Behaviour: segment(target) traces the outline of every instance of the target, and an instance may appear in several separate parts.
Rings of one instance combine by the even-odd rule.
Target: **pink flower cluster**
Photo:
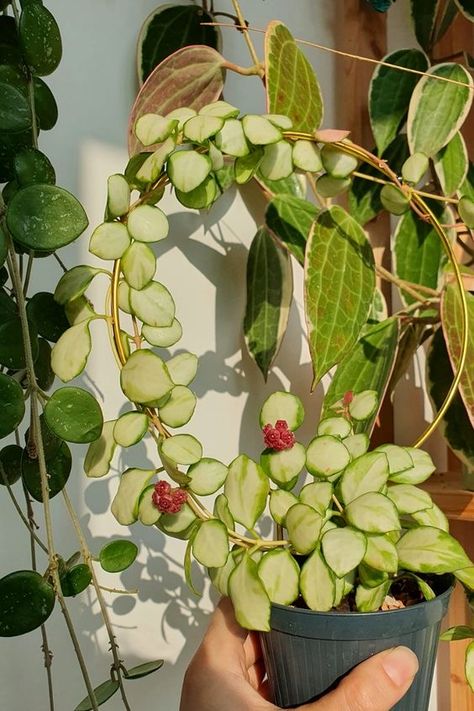
[[[168,482],[161,480],[155,485],[153,494],[152,495],[152,501],[155,507],[162,513],[170,513],[174,514],[179,512],[184,504],[187,500],[187,492],[180,488],[172,489],[170,484]]]
[[[295,435],[288,427],[286,420],[278,420],[274,427],[270,424],[265,425],[263,429],[265,447],[280,451],[292,448],[295,443]]]

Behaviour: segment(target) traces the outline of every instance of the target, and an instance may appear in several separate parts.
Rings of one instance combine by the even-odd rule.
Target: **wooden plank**
[[[436,503],[452,521],[459,521],[470,522],[474,521],[474,492],[466,490],[463,486],[462,480],[462,476],[459,472],[455,471],[445,474],[438,474],[432,477],[427,483],[422,486],[431,496]]]

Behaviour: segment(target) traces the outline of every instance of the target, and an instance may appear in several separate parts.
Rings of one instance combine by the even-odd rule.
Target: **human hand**
[[[263,682],[265,672],[257,635],[242,629],[236,622],[231,602],[225,597],[220,603],[213,615],[209,628],[185,675],[180,706],[180,711],[278,711],[279,707],[266,700],[266,686]],[[407,692],[418,669],[418,659],[412,651],[403,646],[379,653],[361,664],[340,682],[337,688],[320,700],[300,707],[295,711],[389,711]]]

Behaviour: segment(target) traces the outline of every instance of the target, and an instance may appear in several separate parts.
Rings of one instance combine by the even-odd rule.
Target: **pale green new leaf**
[[[445,63],[434,66],[428,70],[428,76],[424,76],[417,85],[411,98],[407,122],[409,147],[412,153],[419,152],[425,153],[429,157],[436,155],[453,137],[461,127],[469,112],[472,103],[474,82],[472,77],[466,69],[459,64],[453,63]],[[449,82],[431,78],[434,76],[451,80]]]
[[[265,228],[261,228],[256,234],[249,251],[247,266],[247,300],[244,321],[244,333],[248,349],[266,380],[271,365],[279,350],[287,325],[293,290],[292,269],[288,254],[275,240]]]
[[[173,298],[167,288],[162,284],[153,280],[143,288],[139,290],[132,288],[129,291],[129,298],[130,310],[145,324],[144,329],[144,336],[147,332],[151,337],[150,342],[154,345],[162,345],[162,341],[155,343],[161,339],[155,337],[156,333],[155,329],[168,329],[174,324],[175,306]],[[164,338],[165,342],[172,336],[180,334],[180,329],[177,329],[176,333],[168,333],[168,339]],[[145,330],[145,326],[155,330],[149,332]]]
[[[116,420],[104,422],[102,431],[100,437],[90,444],[84,462],[84,470],[87,476],[91,478],[98,478],[106,475],[109,471],[110,465],[116,446],[116,441],[114,438],[114,428]]]
[[[314,373],[315,385],[330,368],[341,361],[356,343],[371,307],[375,285],[374,258],[367,236],[358,223],[339,206],[334,206],[318,215],[307,245],[305,271],[305,307],[309,341]]]
[[[472,565],[461,545],[449,534],[437,528],[424,526],[408,530],[397,544],[400,567],[416,572],[441,574],[455,571]]]
[[[336,593],[335,577],[332,571],[326,563],[319,549],[316,549],[305,562],[302,567],[300,577],[300,591],[309,609],[320,611],[329,611],[333,606]]]
[[[365,532],[372,533],[386,533],[390,531],[400,529],[400,524],[398,514],[395,506],[389,498],[380,493],[371,492],[362,495],[348,504],[345,510],[346,520],[353,526]]]
[[[270,620],[271,604],[263,584],[258,575],[257,564],[246,552],[230,575],[228,582],[228,588],[237,621],[243,628],[256,630],[265,631],[270,631]]]
[[[177,464],[189,465],[198,462],[202,457],[202,446],[198,440],[192,435],[181,434],[169,437],[161,443],[161,450],[166,458]]]
[[[352,461],[345,470],[341,478],[339,486],[342,499],[345,503],[349,503],[360,496],[370,492],[380,492],[386,484],[389,474],[389,470],[387,457],[383,453],[374,451],[365,454]]]
[[[125,225],[119,222],[107,222],[98,226],[94,231],[91,237],[89,245],[89,251],[96,256],[105,260],[111,260],[120,259],[130,245],[130,237]]]
[[[316,547],[323,523],[323,519],[317,511],[307,504],[297,503],[290,508],[286,514],[285,523],[288,533],[288,537],[296,551],[301,554],[308,554]]]
[[[259,465],[245,455],[239,455],[230,465],[224,488],[224,493],[228,500],[229,508],[234,519],[251,530],[256,522],[265,509],[269,487],[269,480]]]
[[[192,550],[195,557],[202,565],[209,567],[214,567],[218,568],[225,565],[229,552],[229,543],[226,525],[217,519],[211,519],[201,522],[193,539]]]
[[[113,432],[113,436],[118,445],[125,447],[129,447],[140,441],[146,434],[149,424],[148,417],[145,413],[139,412],[127,412],[119,417],[115,424]]]
[[[228,473],[228,468],[224,464],[217,460],[209,458],[202,458],[199,462],[191,466],[188,470],[187,474],[190,478],[189,487],[191,491],[200,496],[214,494],[224,483]]]
[[[292,122],[295,130],[312,132],[320,126],[323,115],[323,106],[320,88],[312,67],[294,40],[288,29],[280,21],[271,21],[268,26],[265,38],[265,56],[267,99],[267,105],[269,113],[286,115]]]
[[[367,548],[363,559],[365,564],[376,570],[383,571],[389,573],[396,573],[398,569],[398,554],[394,543],[385,536],[381,535],[369,535],[367,538]]]
[[[57,285],[54,293],[54,297],[57,302],[64,305],[68,302],[81,296],[86,290],[95,276],[104,271],[87,265],[79,265],[71,269],[62,276]]]
[[[380,609],[390,588],[392,580],[388,580],[377,587],[365,587],[362,585],[358,585],[356,589],[356,607],[359,612],[374,612]]]
[[[142,242],[153,242],[162,240],[168,235],[169,227],[168,219],[161,209],[155,206],[149,205],[140,205],[131,211],[128,217],[127,224],[128,231],[133,238]]]
[[[147,470],[135,468],[131,468],[126,470],[121,476],[117,492],[112,502],[111,509],[112,513],[120,524],[125,525],[129,525],[135,522],[138,517],[139,502],[142,492],[155,474],[155,470]]]
[[[174,386],[165,364],[161,358],[151,351],[146,349],[141,349],[132,353],[122,369],[120,378],[122,390],[132,402],[147,403],[158,400],[168,394]]]
[[[51,355],[51,367],[54,373],[64,382],[68,382],[80,374],[84,369],[92,347],[92,343],[90,333],[90,320],[86,320],[75,325],[65,331],[54,346]]]
[[[300,570],[298,565],[294,558],[288,550],[277,549],[265,553],[258,565],[258,574],[263,583],[267,593],[271,601],[283,605],[291,605],[298,596],[299,592],[299,578]]]
[[[175,384],[187,386],[194,378],[196,374],[198,365],[198,359],[196,355],[188,352],[182,352],[171,358],[166,363],[170,377]]]
[[[365,554],[367,543],[366,536],[361,532],[349,527],[332,529],[323,535],[321,542],[322,551],[327,564],[335,574],[337,578],[343,577],[358,566]]]
[[[298,503],[297,497],[291,492],[280,489],[276,489],[271,491],[269,503],[270,511],[272,517],[277,524],[284,526],[287,512],[294,504]],[[302,503],[308,503],[307,501]]]
[[[189,422],[194,412],[196,405],[196,396],[190,389],[182,385],[176,385],[171,391],[170,395],[165,404],[159,408],[159,416],[161,421],[166,425],[173,428],[181,427]]]
[[[400,484],[388,487],[387,495],[393,502],[400,514],[411,514],[431,508],[433,503],[429,494],[423,490],[410,484]]]
[[[125,280],[130,287],[137,290],[143,289],[153,278],[156,268],[156,260],[153,252],[149,246],[140,242],[133,242],[124,254],[121,260],[121,267]]]

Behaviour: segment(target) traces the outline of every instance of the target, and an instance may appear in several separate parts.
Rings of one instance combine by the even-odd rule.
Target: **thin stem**
[[[241,66],[226,60],[226,61],[222,63],[223,68],[228,69],[243,76],[262,76],[263,65],[260,63],[253,65],[249,67],[243,67]]]
[[[24,279],[23,292],[26,296],[28,290],[34,259],[33,251],[30,251],[28,259],[27,267],[25,277]]]
[[[257,66],[261,65],[255,47],[251,38],[248,30],[248,26],[245,20],[241,9],[238,0],[232,0],[232,3],[239,22],[240,24],[240,28],[243,34],[253,62]],[[262,66],[258,74],[262,77],[264,76],[264,70]]]
[[[380,265],[376,265],[376,272],[387,281],[395,284],[402,290],[409,294],[418,301],[422,303],[427,300],[422,297],[414,287],[419,285],[412,285],[397,277]],[[438,293],[434,290],[430,289],[429,293],[433,296],[438,296]],[[423,290],[427,291],[430,287],[424,287]]]
[[[339,513],[343,514],[344,510],[342,506],[339,501],[335,495],[332,495],[332,499],[336,506],[339,512]]]
[[[54,251],[53,256],[58,263],[62,269],[65,274],[68,270],[68,269],[57,254]]]
[[[92,560],[92,556],[83,532],[78,518],[65,487],[62,492],[66,507],[78,539],[83,557],[91,572],[92,581],[108,636],[110,645],[110,650],[114,659],[113,668],[117,676],[121,693],[123,703],[126,711],[131,711],[123,684],[122,673],[122,660],[120,660],[118,653],[118,647],[108,612],[102,593],[101,587],[98,582]]]
[[[37,535],[33,529],[32,529],[28,520],[25,516],[14,494],[11,486],[8,482],[4,468],[0,461],[0,474],[6,487],[13,504],[20,518],[27,528],[37,544],[47,555],[48,553],[48,548],[41,540]]]
[[[116,594],[134,595],[138,594],[138,589],[127,590],[115,588],[112,588],[99,584],[99,588],[104,591]]]

